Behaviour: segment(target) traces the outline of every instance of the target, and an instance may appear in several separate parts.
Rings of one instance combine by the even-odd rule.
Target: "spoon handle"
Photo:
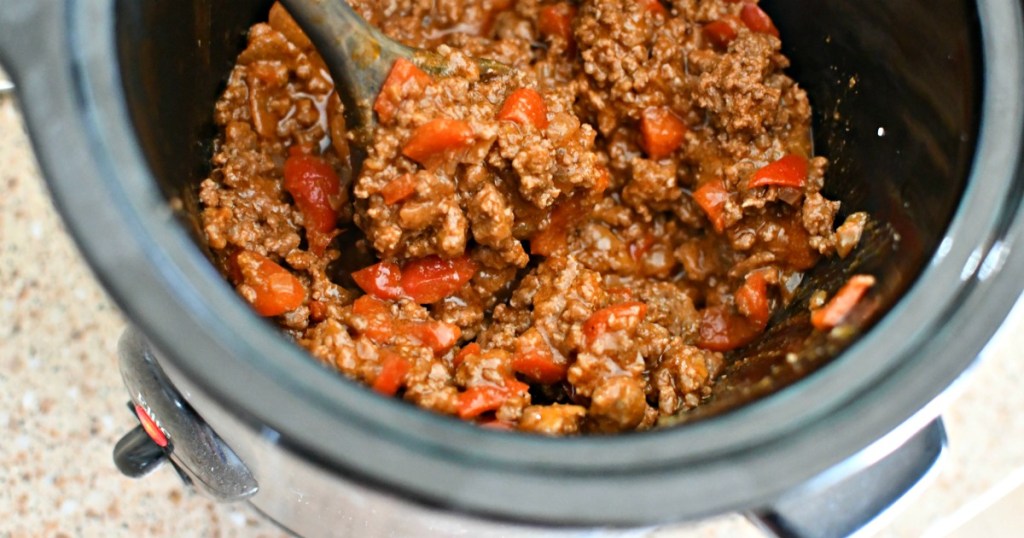
[[[415,50],[391,39],[369,24],[349,6],[346,0],[281,0],[286,8],[306,33],[329,66],[345,109],[346,122],[357,143],[366,142],[374,123],[372,106],[395,60],[401,57],[413,58]]]

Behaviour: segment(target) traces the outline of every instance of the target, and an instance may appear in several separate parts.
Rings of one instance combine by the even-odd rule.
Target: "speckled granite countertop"
[[[7,426],[0,447],[0,536],[285,536],[245,504],[218,505],[185,490],[173,470],[166,466],[141,481],[122,477],[111,463],[111,447],[135,423],[125,408],[126,396],[116,366],[115,343],[126,322],[98,286],[64,230],[48,198],[13,101],[0,96],[0,401],[0,427]],[[1019,304],[966,382],[956,387],[960,393],[944,416],[951,441],[951,452],[937,478],[880,532],[883,536],[944,535],[1024,480],[1024,368],[1020,352],[1024,347],[1024,307]],[[719,536],[760,536],[757,530],[740,515],[726,515],[711,520],[652,533],[658,537]]]

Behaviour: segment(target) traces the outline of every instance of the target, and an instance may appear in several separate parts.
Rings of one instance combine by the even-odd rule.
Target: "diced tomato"
[[[401,283],[401,270],[396,264],[388,262],[380,262],[351,273],[351,277],[363,291],[380,299],[397,299],[403,296],[404,292]]]
[[[411,367],[408,361],[397,353],[383,348],[380,352],[382,358],[380,371],[372,386],[372,389],[384,395],[390,396],[394,396],[400,387],[405,383],[407,375]]]
[[[754,3],[748,2],[742,8],[740,14],[740,18],[749,29],[754,32],[768,34],[779,37],[779,33],[769,16]]]
[[[680,147],[688,130],[686,124],[667,107],[650,107],[643,111],[640,122],[641,145],[651,159],[658,159],[669,156]]]
[[[238,253],[235,259],[242,276],[242,282],[254,291],[254,297],[248,298],[251,304],[258,314],[269,317],[280,315],[293,310],[302,305],[305,298],[305,290],[301,282],[287,270],[271,260],[257,253],[249,251],[243,251]]]
[[[514,371],[524,375],[530,380],[544,384],[553,384],[565,379],[568,364],[557,362],[549,346],[535,329],[531,329],[532,333],[528,331],[518,338],[515,343],[515,350],[512,361],[512,367]]]
[[[518,393],[524,393],[528,391],[529,386],[514,379],[505,379],[505,386],[489,385],[478,385],[467,388],[458,398],[458,413],[461,419],[470,419],[486,412],[496,410],[502,406],[506,400]]]
[[[726,204],[729,198],[729,194],[726,190],[723,183],[720,179],[716,179],[703,183],[693,194],[693,198],[703,210],[712,224],[716,232],[722,233],[725,227],[724,210]]]
[[[430,349],[436,354],[444,354],[455,345],[461,335],[461,331],[458,326],[442,321],[423,321],[421,322],[407,322],[401,326],[400,330],[411,336]]]
[[[765,186],[802,188],[808,176],[808,159],[797,155],[787,154],[781,158],[755,171],[747,183],[749,189]]]
[[[669,15],[668,9],[658,0],[639,0],[639,4],[646,9],[654,14],[666,17]]]
[[[457,368],[468,356],[480,354],[481,350],[480,346],[475,341],[463,347],[453,359],[453,366]]]
[[[585,215],[582,200],[578,197],[572,197],[555,205],[552,210],[547,225],[535,234],[530,240],[530,249],[532,254],[546,256],[550,256],[559,253],[567,247],[569,230]]]
[[[431,77],[405,58],[399,58],[393,65],[391,70],[385,80],[374,104],[374,110],[378,115],[379,120],[383,123],[389,123],[393,117],[395,112],[402,101],[411,97],[418,96],[432,81]]]
[[[448,260],[435,256],[431,256],[410,261],[402,270],[401,284],[406,296],[420,304],[429,304],[437,302],[455,293],[471,280],[476,272],[476,264],[467,256],[463,256]]]
[[[294,152],[286,160],[284,166],[284,188],[291,195],[302,214],[308,243],[311,251],[318,255],[322,255],[328,244],[337,232],[337,215],[336,208],[339,203],[340,185],[338,174],[328,162],[316,156]]]
[[[647,310],[647,305],[638,301],[630,301],[613,305],[594,312],[584,323],[582,329],[588,344],[592,344],[607,332],[620,329],[637,323],[643,319]]]
[[[766,326],[770,316],[770,305],[767,284],[763,271],[756,271],[747,275],[744,284],[734,293],[735,301],[738,311],[745,316],[756,326],[762,328]]]
[[[728,351],[739,348],[752,342],[761,334],[762,330],[744,316],[730,312],[726,306],[714,306],[701,310],[701,319],[698,334],[698,346],[713,351]]]
[[[560,364],[554,361],[550,355],[536,354],[517,354],[514,359],[513,366],[515,370],[533,381],[544,384],[552,384],[557,383],[565,379],[568,365]]]
[[[875,278],[870,275],[854,275],[844,285],[823,307],[812,311],[811,318],[812,325],[817,329],[823,331],[830,330],[842,321],[875,283]]]
[[[572,4],[568,2],[560,2],[558,3],[546,6],[540,9],[538,16],[538,28],[541,34],[551,37],[557,37],[562,39],[568,44],[570,51],[574,46],[574,38],[572,28],[572,23],[576,13],[576,7]]]
[[[387,303],[381,300],[368,295],[364,295],[356,299],[351,306],[354,314],[362,316],[377,316],[382,314],[386,314],[390,315]]]
[[[512,92],[506,99],[497,115],[498,120],[515,122],[525,126],[530,125],[538,129],[544,129],[548,126],[547,109],[542,97],[537,91],[527,88],[521,88]]]
[[[467,121],[447,118],[436,118],[418,127],[402,148],[403,155],[419,163],[429,169],[438,164],[448,152],[465,149],[471,145],[474,139],[474,130]]]
[[[381,194],[386,205],[391,205],[405,200],[412,196],[416,190],[416,176],[412,174],[404,174],[392,180],[381,189]]]
[[[719,49],[726,49],[732,41],[736,38],[737,34],[736,20],[730,16],[709,23],[703,26],[702,32],[705,39],[715,47]]]
[[[361,317],[365,325],[359,332],[377,343],[385,343],[392,338],[394,331],[393,322],[394,320],[386,303],[370,295],[365,295],[358,298],[353,304],[352,313]]]

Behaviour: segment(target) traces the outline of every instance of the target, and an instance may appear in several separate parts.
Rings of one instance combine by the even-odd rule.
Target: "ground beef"
[[[854,213],[834,232],[839,204],[821,195],[827,161],[810,153],[810,106],[804,92],[783,71],[787,66],[775,28],[755,3],[723,0],[585,0],[577,2],[486,0],[352,0],[356,10],[390,36],[413,46],[434,48],[452,68],[447,76],[431,76],[411,63],[396,63],[375,104],[377,124],[360,170],[353,170],[341,102],[320,56],[284,9],[275,4],[266,23],[254,25],[213,114],[219,128],[210,177],[201,184],[203,230],[218,265],[259,314],[271,317],[323,364],[386,395],[487,426],[551,435],[641,430],[706,401],[730,351],[751,343],[765,330],[770,314],[791,298],[791,285],[823,256],[848,255],[861,236],[867,216]],[[508,75],[483,74],[474,57],[490,57],[513,67]]]

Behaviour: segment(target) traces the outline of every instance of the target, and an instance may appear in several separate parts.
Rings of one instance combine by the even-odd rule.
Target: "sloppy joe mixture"
[[[454,67],[451,76],[432,76],[406,60],[396,62],[373,106],[378,123],[359,169],[353,169],[341,103],[325,65],[301,30],[277,4],[266,22],[253,26],[214,114],[220,129],[209,178],[201,186],[203,228],[214,257],[242,297],[323,363],[383,394],[486,426],[555,435],[644,430],[707,399],[728,354],[759,338],[775,311],[789,302],[803,275],[823,257],[848,254],[858,241],[866,216],[854,213],[837,227],[838,203],[821,196],[827,160],[812,155],[809,99],[785,71],[777,29],[755,1],[745,0],[591,0],[556,2],[533,0],[351,0],[358,12],[394,39],[438,51]],[[814,306],[814,324],[827,331],[873,282],[863,275],[832,301]],[[484,75],[473,58],[491,58],[513,67],[509,75]]]

